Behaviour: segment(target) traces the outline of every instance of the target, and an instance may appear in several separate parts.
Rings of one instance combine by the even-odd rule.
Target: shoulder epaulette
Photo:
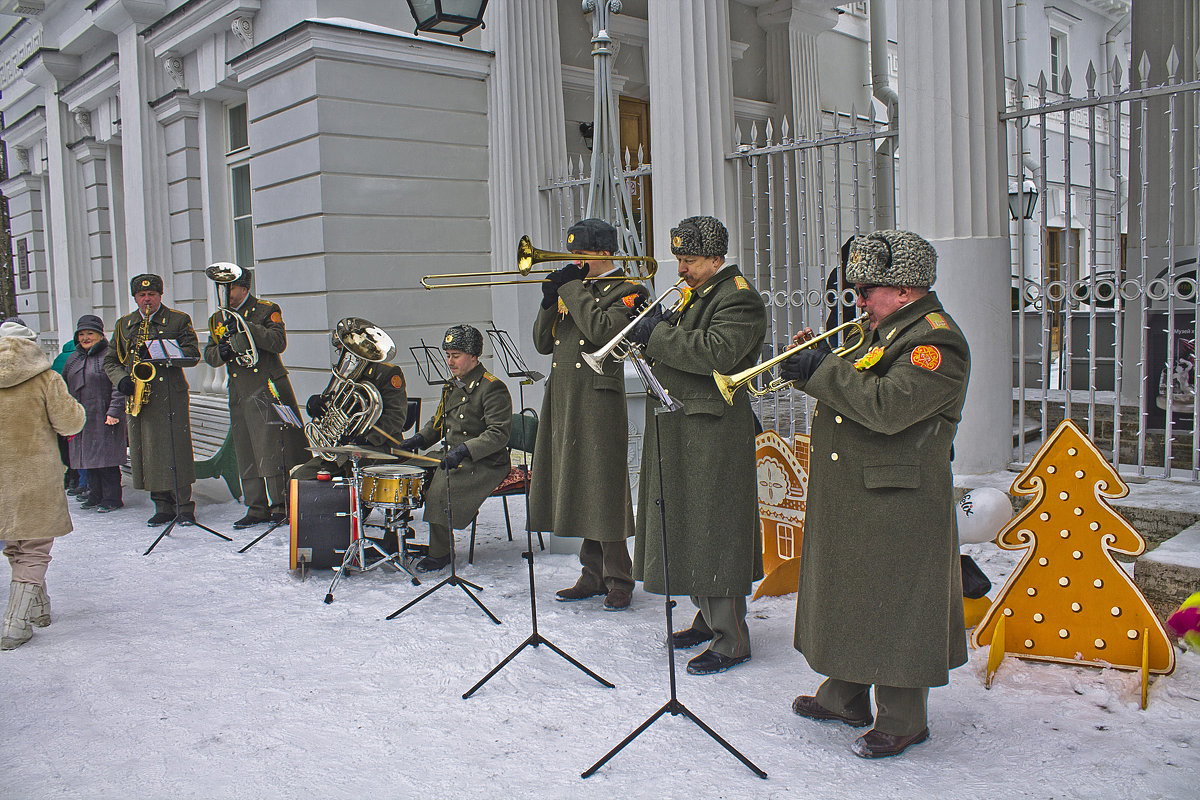
[[[746,290],[751,288],[747,280],[743,276],[739,275],[734,277],[735,285],[738,289]]]
[[[483,374],[483,378],[491,382],[498,380],[496,376],[485,370]]]
[[[926,321],[930,324],[932,330],[949,328],[948,323],[940,313],[932,312],[925,316]]]

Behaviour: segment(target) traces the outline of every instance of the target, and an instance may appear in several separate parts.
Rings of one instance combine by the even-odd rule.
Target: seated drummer
[[[403,442],[402,449],[418,451],[444,442],[444,454],[427,487],[424,503],[424,520],[430,527],[428,554],[415,566],[420,573],[440,570],[450,563],[452,539],[447,512],[447,482],[451,499],[450,510],[454,528],[463,529],[470,525],[484,500],[510,473],[508,446],[513,409],[511,397],[505,384],[485,369],[479,360],[483,344],[482,334],[474,327],[463,324],[448,328],[442,345],[452,378],[443,388],[441,399],[432,419],[415,435]]]

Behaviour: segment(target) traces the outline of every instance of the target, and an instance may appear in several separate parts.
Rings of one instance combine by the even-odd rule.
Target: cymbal
[[[361,459],[384,460],[398,460],[396,456],[380,451],[369,448],[354,446],[332,446],[334,447],[321,448],[307,447],[306,449],[316,454],[320,454],[325,453],[339,455],[350,455],[357,454]]]

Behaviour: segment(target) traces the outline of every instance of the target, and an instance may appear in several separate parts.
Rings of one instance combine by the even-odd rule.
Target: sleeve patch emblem
[[[920,367],[932,371],[937,370],[941,362],[941,355],[939,350],[935,346],[929,345],[922,345],[915,348],[912,352],[910,358],[912,365]]]
[[[390,380],[392,387],[399,389],[404,387],[404,380],[402,375],[397,374],[392,376]]]
[[[864,371],[875,365],[881,358],[885,349],[883,346],[876,346],[872,348],[863,356],[854,363],[855,370]]]
[[[735,277],[735,284],[738,289],[750,289],[750,286],[748,282],[744,277],[740,275]]]
[[[270,318],[271,322],[276,323],[282,323],[283,319],[280,311],[276,310],[271,314]]]
[[[627,295],[622,298],[622,301],[626,307],[631,309],[635,307],[640,296],[640,294],[635,292]]]
[[[947,322],[942,315],[936,312],[933,312],[925,316],[926,321],[930,324],[931,329],[946,329],[949,327]]]

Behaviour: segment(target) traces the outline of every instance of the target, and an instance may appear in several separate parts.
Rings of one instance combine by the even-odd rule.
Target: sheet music
[[[164,338],[146,340],[146,346],[151,360],[180,360],[184,359],[184,355],[177,340]]]
[[[303,423],[292,408],[282,403],[271,403],[271,406],[282,421],[291,426],[297,428],[303,428]]]

